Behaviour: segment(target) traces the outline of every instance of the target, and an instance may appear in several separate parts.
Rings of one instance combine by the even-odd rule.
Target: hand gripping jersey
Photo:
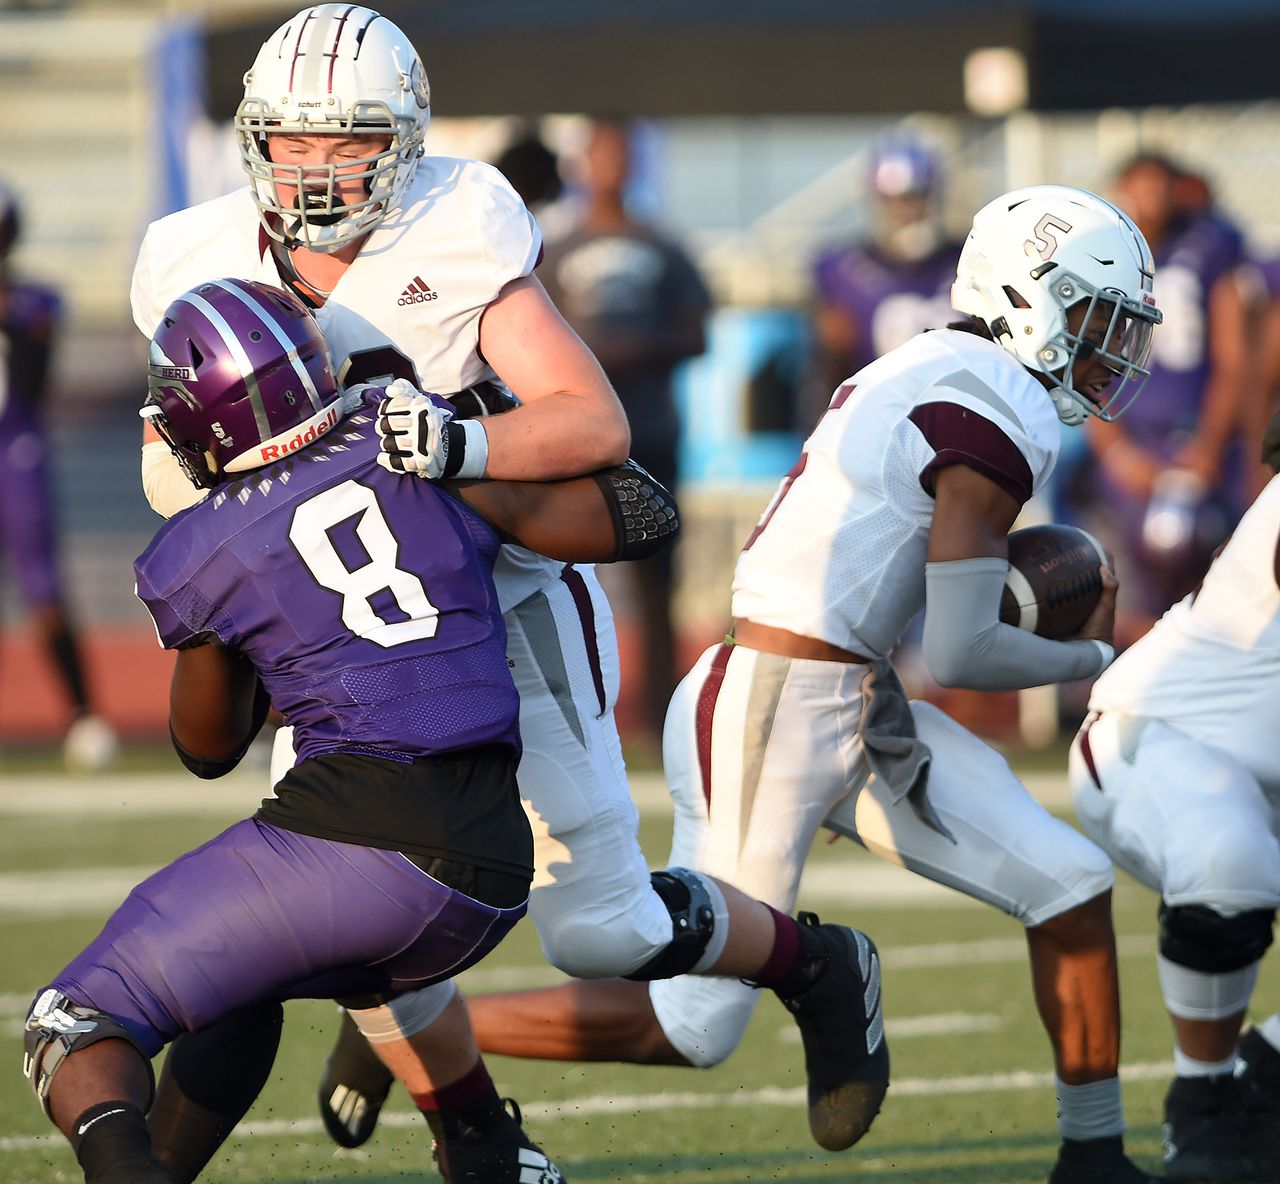
[[[532,273],[541,252],[541,235],[529,212],[499,173],[486,164],[453,158],[423,157],[401,206],[375,230],[315,316],[329,343],[334,372],[342,386],[404,378],[425,391],[457,392],[493,374],[478,352],[480,317],[508,282]],[[135,324],[149,339],[170,302],[201,281],[227,275],[281,286],[282,280],[248,188],[160,219],[148,228],[133,275],[131,299]],[[504,607],[513,605],[558,577],[563,566],[514,547],[504,547],[499,560],[498,579]]]
[[[1270,793],[1280,793],[1280,749],[1275,740],[1280,731],[1280,592],[1274,574],[1274,554],[1280,531],[1280,478],[1273,478],[1250,508],[1206,576],[1201,589],[1172,607],[1149,633],[1128,650],[1100,677],[1091,694],[1090,709],[1161,719],[1192,738],[1224,750],[1250,770]]]
[[[739,558],[733,582],[732,615],[821,640],[872,658],[886,657],[925,602],[925,565],[936,472],[949,464],[965,463],[995,481],[1023,503],[1045,485],[1059,449],[1059,424],[1045,387],[1003,349],[971,333],[943,330],[921,334],[854,375],[837,392],[790,473],[783,480]]]
[[[206,499],[166,523],[136,564],[137,592],[152,614],[162,645],[173,649],[210,639],[244,654],[256,667],[273,703],[295,729],[295,746],[301,761],[323,753],[362,753],[404,760],[489,744],[517,745],[517,697],[505,657],[506,635],[490,573],[499,542],[488,524],[428,482],[400,478],[378,467],[374,413],[360,409],[323,438],[287,458],[216,487]]]

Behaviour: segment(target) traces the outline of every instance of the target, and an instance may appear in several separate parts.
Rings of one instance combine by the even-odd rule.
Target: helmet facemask
[[[374,230],[393,209],[411,178],[422,149],[422,129],[412,120],[396,117],[384,102],[357,103],[345,120],[287,121],[273,117],[267,101],[248,97],[239,105],[235,125],[242,158],[267,234],[290,249],[300,247],[325,254],[339,250]],[[271,161],[268,138],[272,134],[304,136],[326,135],[389,139],[387,147],[355,160],[319,165],[293,165]],[[353,182],[361,182],[367,196],[356,202],[344,200],[339,190]],[[282,201],[279,190],[281,184],[294,191],[288,204]]]
[[[1140,394],[1151,372],[1146,368],[1154,327],[1162,317],[1154,306],[1113,289],[1097,289],[1079,277],[1059,269],[1051,279],[1047,288],[1060,310],[1060,327],[1035,354],[1035,365],[1052,384],[1051,392],[1059,418],[1069,426],[1079,425],[1090,415],[1110,423],[1120,416]],[[1120,381],[1096,394],[1077,389],[1077,364],[1095,359]]]

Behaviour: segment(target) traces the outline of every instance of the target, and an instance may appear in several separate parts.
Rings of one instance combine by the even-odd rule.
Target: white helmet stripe
[[[255,423],[261,437],[266,438],[272,434],[254,369],[239,339],[221,314],[207,301],[194,292],[190,292],[179,298],[181,302],[189,303],[199,311],[214,325],[232,357],[236,360],[242,377],[245,381],[255,418]]]
[[[237,285],[215,280],[215,285],[230,294],[258,315],[263,323],[285,352],[292,368],[302,384],[313,407],[318,410],[326,405],[321,398],[307,369],[299,356],[295,345],[283,331],[273,317],[264,314],[261,304]]]

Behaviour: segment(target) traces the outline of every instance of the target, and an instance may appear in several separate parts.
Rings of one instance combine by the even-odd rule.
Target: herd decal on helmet
[[[265,230],[277,243],[327,253],[341,249],[376,228],[398,205],[416,170],[430,116],[430,90],[424,65],[410,41],[397,26],[371,9],[349,4],[324,4],[303,10],[280,27],[265,41],[244,80],[245,92],[234,119],[240,153]],[[368,155],[341,165],[286,165],[271,162],[269,140],[271,134],[363,136],[389,138],[386,148],[371,148]],[[342,177],[363,180],[366,194],[362,201],[344,202],[337,192],[340,168]],[[295,196],[285,202],[276,185],[286,184]]]
[[[1153,294],[1154,264],[1149,246],[1134,222],[1114,205],[1085,190],[1059,185],[1036,185],[1006,193],[978,211],[963,249],[952,294],[953,307],[985,323],[997,344],[1033,372],[1046,377],[1059,419],[1074,426],[1091,414],[1109,423],[1128,407],[1145,386],[1153,328],[1163,320]],[[1120,380],[1100,399],[1076,389],[1073,368],[1077,361],[1095,357]],[[1079,333],[1070,331],[1067,311],[1087,301]],[[1105,329],[1089,329],[1100,324],[1105,317]]]
[[[199,488],[211,488],[226,474],[256,468],[293,453],[332,429],[341,419],[340,393],[331,370],[325,340],[311,313],[292,294],[259,282],[225,279],[202,282],[169,305],[151,341],[148,377],[149,393],[141,414],[168,443],[188,477]]]

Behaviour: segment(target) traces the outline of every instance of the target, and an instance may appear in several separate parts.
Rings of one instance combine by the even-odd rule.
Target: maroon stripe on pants
[[[1080,752],[1096,788],[1101,792],[1102,789],[1094,758],[1091,749],[1089,738],[1089,731],[1099,716],[1094,715],[1087,720],[1081,731],[1079,739]]]
[[[698,695],[695,713],[695,734],[703,794],[709,811],[711,801],[711,747],[714,710],[722,685],[725,671],[733,646],[721,643],[711,663],[711,667]]]
[[[566,565],[559,576],[569,589],[578,611],[583,631],[583,637],[599,705],[598,718],[604,715],[606,708],[606,699],[603,675],[597,640],[594,609],[589,591],[582,576],[570,565]]]

